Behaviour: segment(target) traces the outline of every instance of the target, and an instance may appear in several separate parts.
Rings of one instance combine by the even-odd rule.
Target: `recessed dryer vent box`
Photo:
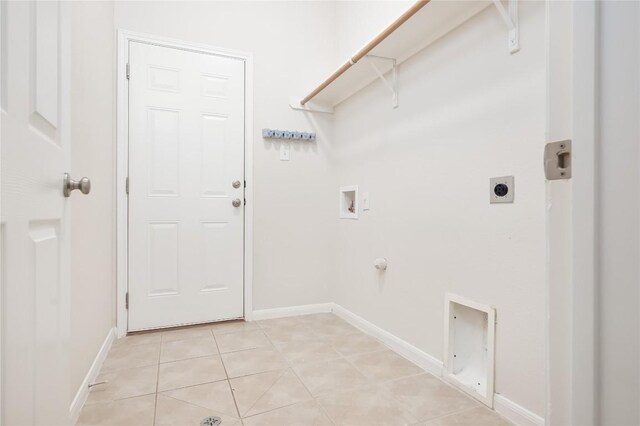
[[[445,368],[444,377],[447,381],[493,409],[494,383],[494,353],[495,331],[495,310],[491,307],[474,302],[453,294],[446,294],[445,299]]]
[[[340,218],[351,219],[358,219],[358,185],[352,186],[346,186],[340,188],[340,198],[339,205],[340,211],[339,210]]]

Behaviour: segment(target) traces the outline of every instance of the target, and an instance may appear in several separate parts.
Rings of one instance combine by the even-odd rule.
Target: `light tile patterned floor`
[[[375,339],[359,331],[332,314],[309,315],[253,322],[236,321],[128,336],[115,342],[96,381],[109,380],[108,384],[93,387],[77,423],[81,425],[198,425],[204,417],[214,415],[223,419],[222,426],[241,425],[306,426],[317,425],[509,425],[506,420],[403,358]]]

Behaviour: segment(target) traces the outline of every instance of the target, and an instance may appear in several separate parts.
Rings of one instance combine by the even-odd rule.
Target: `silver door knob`
[[[91,183],[89,178],[84,177],[78,181],[73,180],[68,173],[64,173],[63,184],[63,193],[65,197],[70,197],[71,192],[74,190],[80,190],[84,194],[89,194],[91,189]]]
[[[240,188],[241,184],[242,183],[238,180],[237,180],[232,183],[233,188]]]
[[[232,205],[235,207],[239,207],[242,203],[240,199],[238,198],[237,198],[232,201]]]

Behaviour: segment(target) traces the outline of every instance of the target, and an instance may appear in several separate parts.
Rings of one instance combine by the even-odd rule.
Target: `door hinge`
[[[125,309],[129,310],[129,293],[127,292],[125,296]]]
[[[127,196],[129,193],[129,177],[126,177],[125,188]]]
[[[568,179],[572,177],[571,158],[571,140],[564,140],[562,141],[547,143],[544,152],[544,166],[545,176],[547,180],[555,180]]]
[[[246,205],[246,198],[244,198],[244,205]]]
[[[126,77],[128,81],[130,78],[130,65],[128,62],[126,65]]]

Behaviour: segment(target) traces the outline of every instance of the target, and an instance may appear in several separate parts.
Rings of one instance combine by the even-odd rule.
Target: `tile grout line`
[[[259,413],[249,416],[245,417],[240,420],[243,420],[253,418],[285,408],[291,407],[297,405],[313,401],[314,402],[323,409],[323,413],[325,411],[323,407],[321,405],[316,399],[312,397],[313,398],[288,404]],[[331,422],[335,425],[336,424],[332,419],[331,417],[327,415],[327,416]]]
[[[262,393],[247,410],[247,413],[256,405],[259,400],[271,390],[286,373],[287,369],[284,369],[278,377],[265,392]],[[256,373],[259,374],[267,373],[269,372],[264,372],[262,373]],[[272,411],[273,410],[269,410],[265,412]],[[263,413],[259,413],[255,415],[258,415]],[[291,405],[293,404],[289,404],[286,406]],[[253,417],[251,416],[245,416],[248,417]],[[283,408],[284,406],[283,407],[279,407],[279,408]],[[243,418],[245,417],[240,417]]]
[[[161,361],[163,349],[163,343],[167,343],[184,342],[197,339],[198,337],[189,338],[176,340],[164,341],[162,336],[162,332],[160,332],[159,341],[150,343],[125,345],[119,346],[115,349],[129,353],[136,350],[140,346],[158,346],[158,351],[156,361],[147,365],[133,366],[135,367],[128,366],[124,368],[117,368],[100,374],[117,374],[129,370],[156,367],[156,382],[154,391],[146,394],[138,395],[133,395],[121,398],[114,398],[109,400],[108,403],[112,403],[116,401],[130,399],[145,396],[154,396],[154,403],[153,422],[155,423],[157,419],[157,409],[159,390],[159,371],[163,363]],[[174,362],[203,357],[192,357],[179,360],[175,360],[170,362]],[[209,331],[214,340],[214,344],[218,345],[211,329]],[[228,376],[226,373],[226,369],[223,362],[223,367],[227,376],[228,381]],[[181,388],[191,387],[189,385]],[[194,386],[198,385],[190,385]]]
[[[220,360],[222,364],[225,373],[226,379],[227,384],[231,393],[236,409],[237,414],[241,424],[242,424],[242,417],[236,399],[235,394],[231,385],[230,378],[223,358],[220,352],[220,348],[218,344],[217,340],[212,328],[210,331],[219,354]]]
[[[274,343],[269,336],[265,332],[265,334],[274,347],[277,352],[282,356],[285,362],[288,366],[290,370],[302,385],[308,393],[308,395],[312,398],[308,400],[313,400],[321,409],[325,414],[330,421],[335,425],[336,423],[332,418],[326,411],[326,410],[319,401],[312,393],[304,382],[299,376],[291,362],[284,356],[278,347]],[[287,407],[300,403],[307,402],[305,401],[298,401],[298,402],[286,405],[282,407],[277,408],[273,410],[266,411],[265,413],[279,409]],[[259,414],[264,414],[263,412]]]
[[[163,338],[162,340],[162,335],[161,333],[160,350],[158,356],[157,372],[156,377],[156,390],[154,398],[154,406],[153,421],[153,425],[155,426],[156,422],[157,413],[158,401],[159,377],[160,365],[160,361],[162,354],[162,346]]]
[[[211,384],[218,383],[228,380],[229,379],[218,379],[220,380],[215,380],[199,383],[192,384],[184,386],[174,387],[176,388],[167,389],[160,391],[157,392],[160,394],[164,394],[165,392],[169,392],[177,390],[181,390],[199,386],[207,385]],[[146,395],[150,395],[153,393],[148,393],[150,394],[146,394]]]
[[[434,417],[424,420],[417,420],[419,421],[415,424],[418,424],[422,422],[429,422],[440,419],[450,416],[457,415],[465,412],[468,411],[484,407],[479,405],[480,406],[470,407],[454,411],[450,413],[445,414]]]
[[[307,400],[299,401],[269,410],[262,413],[255,414],[254,416],[249,416],[245,418],[249,418],[261,415],[284,408],[309,401],[314,401],[325,413],[329,419],[334,425],[336,424],[319,402],[310,391],[307,386],[298,375],[290,361],[283,355],[281,351],[269,336],[267,333],[264,333],[267,338],[271,343],[275,350],[280,354],[287,365],[289,370],[291,371],[303,386],[308,393],[311,398]],[[251,408],[257,403],[257,399],[254,404]],[[264,396],[263,394],[258,400]],[[272,385],[269,389],[270,389],[274,386]]]
[[[392,349],[376,338],[372,336],[366,335],[382,345],[382,349],[353,354],[347,356],[335,348],[333,344],[329,343],[333,351],[338,354],[338,357],[333,359],[313,362],[304,364],[309,364],[329,362],[341,359],[345,361],[367,381],[367,385],[358,386],[343,392],[354,392],[365,387],[382,387],[383,384],[397,380],[401,380],[410,377],[429,373],[421,369],[419,373],[412,374],[388,380],[384,380],[377,382],[363,373],[349,358],[353,358],[369,354],[385,352],[390,350],[395,353]],[[314,396],[303,381],[302,381],[293,368],[292,364],[288,362],[285,357],[285,361],[290,365],[293,372],[310,394],[312,398],[333,424],[337,424],[335,419],[330,415],[325,406],[321,403],[321,398],[327,395],[322,395]],[[397,403],[413,418],[418,420],[405,405],[400,403],[396,398],[392,399]],[[349,333],[345,333],[344,336],[362,333],[362,334],[367,335],[359,330],[357,332]],[[279,350],[275,344],[274,347]],[[338,333],[337,336],[343,335]]]
[[[209,355],[208,357],[219,356],[224,370],[226,378],[224,379],[211,381],[211,382],[200,383],[168,390],[166,391],[171,391],[181,389],[200,386],[213,383],[219,383],[223,381],[227,382],[232,397],[234,401],[234,405],[238,414],[237,419],[241,421],[241,418],[239,414],[239,410],[229,381],[229,377],[225,366],[221,356],[217,342],[213,333],[213,330],[209,330],[218,351],[218,354]],[[212,414],[220,414],[221,416],[226,414],[211,409],[207,407],[204,407],[194,403],[176,398],[169,395],[163,395],[164,396],[173,399],[192,406],[207,410],[211,410]],[[195,357],[198,358],[204,358],[202,357]],[[195,359],[193,358],[187,358],[190,359]]]
[[[168,395],[162,395],[166,398],[170,398],[171,399],[179,402],[185,404],[201,409],[208,410],[212,413],[210,414],[217,415],[226,416],[225,414],[219,411],[215,410],[195,404],[191,402],[176,398],[172,396]],[[238,420],[242,420],[240,419],[238,418]]]
[[[471,401],[477,402],[460,391],[441,377],[435,375],[425,370],[403,357],[394,350],[386,345],[386,344],[375,337],[362,332],[366,335],[382,344],[386,348],[368,352],[367,352],[345,356],[343,356],[353,367],[364,375],[358,367],[351,362],[350,358],[378,353],[386,351],[390,351],[400,356],[404,359],[417,367],[421,370],[419,373],[413,373],[408,375],[380,381],[373,384],[386,384],[422,375],[427,375],[434,378],[441,384],[453,390]]]
[[[242,416],[240,413],[240,412],[236,399],[235,395],[234,390],[230,382],[230,379],[227,379],[226,381],[233,400],[234,401],[234,405],[236,409],[236,412],[240,421],[242,420]]]
[[[262,346],[254,346],[246,348],[239,349],[227,351],[225,351],[224,354],[235,353],[254,349],[267,348],[270,346],[268,345]],[[260,332],[267,341],[269,343],[273,346],[269,339],[264,331],[260,330],[251,330],[248,332],[255,333]],[[224,336],[228,335],[244,333],[248,331],[240,331],[236,332],[225,333]],[[220,349],[220,346],[214,334],[214,338],[218,347],[219,354],[222,355],[223,353]]]
[[[337,424],[336,422],[323,405],[320,400],[320,396],[315,396],[310,390],[306,384],[299,376],[295,369],[293,364],[287,360],[285,356],[285,361],[290,365],[290,369],[303,386],[304,386],[311,398],[334,426]],[[339,356],[328,361],[331,361],[342,358],[342,354],[334,348],[332,344],[328,345],[332,347],[330,348]],[[298,323],[308,327],[308,325],[298,320]],[[317,361],[320,362],[329,362],[327,361]],[[312,364],[310,363],[303,363],[306,364]],[[277,346],[275,347],[279,350]]]
[[[360,331],[360,332],[377,341],[383,345],[384,349],[346,356],[340,354],[351,366],[364,376],[375,387],[382,387],[383,389],[390,383],[399,381],[423,375],[428,375],[436,379],[440,383],[452,389],[458,393],[474,402],[476,402],[462,393],[441,378],[434,375],[419,367],[421,371],[417,373],[386,380],[382,380],[376,383],[373,379],[368,378],[350,359],[363,355],[379,353],[386,351],[390,351],[396,354],[398,353],[375,337]],[[420,419],[413,414],[406,404],[401,401],[391,393],[390,394],[391,398],[409,413],[413,417],[417,420],[417,425],[424,421],[429,421],[460,413],[483,406],[479,404],[474,407],[470,407],[439,416],[429,419]]]
[[[315,396],[310,390],[306,384],[299,376],[291,362],[290,363],[274,343],[274,346],[278,352],[282,355],[289,367],[292,372],[300,382],[307,391],[311,398],[322,411],[333,425],[336,425],[337,423],[329,413],[323,405],[320,400],[320,396]],[[331,344],[333,350],[338,354],[338,357],[333,360],[342,358],[342,354],[335,350]],[[267,338],[271,341],[271,340],[267,334]],[[295,404],[291,404],[287,406],[294,405]],[[303,400],[298,403],[304,402]],[[323,362],[322,360],[318,362]]]
[[[385,381],[381,381],[377,383],[374,379],[367,376],[352,362],[350,358],[371,354],[385,352],[383,351],[391,350],[388,346],[374,337],[366,334],[359,330],[357,333],[345,333],[344,336],[346,336],[361,333],[383,345],[383,349],[379,349],[371,351],[366,351],[361,353],[346,355],[338,350],[331,344],[332,349],[339,355],[339,359],[343,360],[357,372],[367,381],[367,385],[355,386],[354,388],[343,391],[344,392],[355,392],[367,387],[381,387],[385,383],[392,381],[392,380]],[[322,403],[321,398],[328,395],[319,395],[314,398],[323,411],[332,422],[336,425],[337,421],[330,414]],[[403,405],[399,405],[413,418],[418,419]],[[394,380],[400,380],[409,376],[395,378]],[[415,375],[419,375],[424,373],[424,370],[420,373],[416,373]],[[392,399],[399,404],[399,401],[395,398]]]
[[[213,353],[202,355],[193,356],[184,358],[171,360],[162,362],[162,357],[160,357],[160,364],[169,364],[184,361],[195,359],[212,357],[217,356],[221,356],[215,337],[211,330],[207,330],[211,333],[211,337],[216,347],[217,353]],[[195,337],[184,339],[167,341],[162,343],[174,344],[173,343],[207,339],[207,337],[200,336],[199,337]],[[161,347],[161,353],[162,351],[162,345]]]
[[[297,363],[295,364],[286,357],[280,346],[284,347],[289,344],[298,343],[306,347],[311,340],[303,339],[295,340],[296,330],[304,334],[302,329],[298,330],[294,328],[299,325],[310,333],[315,333],[316,328],[310,323],[300,320],[301,316],[288,317],[294,327],[289,333],[293,339],[278,346],[268,334],[268,330],[286,330],[288,325],[279,325],[268,327],[264,327],[258,323],[256,329],[244,330],[233,330],[221,333],[219,335],[236,334],[260,331],[270,346],[253,347],[227,352],[224,355],[260,349],[272,350],[279,355],[286,367],[242,375],[234,378],[248,377],[280,370],[278,377],[253,403],[246,411],[247,413],[285,377],[289,370],[302,385],[310,397],[259,413],[245,417],[240,412],[230,377],[213,328],[207,328],[214,341],[218,353],[186,358],[161,363],[164,343],[185,342],[206,337],[202,336],[190,337],[183,339],[164,341],[164,331],[160,336],[158,358],[156,364],[156,379],[153,420],[154,426],[157,421],[158,398],[161,393],[159,389],[159,374],[161,365],[203,358],[218,356],[225,372],[225,379],[182,386],[174,389],[183,389],[226,380],[233,399],[237,415],[242,425],[244,419],[251,418],[296,405],[313,401],[316,405],[332,424],[337,424],[320,400],[333,394],[329,391],[314,397],[307,385],[300,377],[295,369],[300,366],[327,363],[343,360],[367,381],[363,384],[334,393],[362,392],[365,388],[376,389],[383,392],[412,418],[418,422],[431,421],[453,416],[476,409],[486,408],[481,404],[457,410],[431,418],[423,420],[414,415],[410,405],[402,401],[390,391],[389,386],[397,382],[420,376],[426,376],[436,379],[438,383],[444,385],[457,393],[475,402],[443,379],[417,366],[419,371],[398,377],[383,379],[375,379],[375,374],[370,377],[363,372],[354,362],[360,357],[390,351],[415,365],[380,340],[356,328],[353,332],[345,333],[338,331],[341,327],[332,327],[330,323],[317,323],[321,327],[316,340],[329,347],[338,356],[325,360]],[[336,349],[334,343],[336,337],[346,337],[358,334],[362,334],[382,345],[379,349],[346,355]],[[111,370],[100,374],[111,374],[132,369],[152,367],[152,364]],[[146,344],[121,346],[117,349],[130,349],[134,351],[137,346],[159,344],[157,343],[144,343]],[[172,399],[196,407],[210,409],[196,404],[166,395]],[[110,402],[151,395],[150,394],[138,395],[110,400]],[[488,409],[493,414],[497,414],[501,419],[505,419],[494,410]]]
[[[177,359],[166,361],[160,361],[160,364],[167,364],[189,360],[199,358],[203,358],[216,356],[220,356],[235,353],[247,351],[255,349],[268,348],[268,346],[259,346],[223,352],[221,351],[214,333],[212,331],[212,336],[217,349],[217,353],[213,353],[209,354],[186,357],[186,358]],[[173,343],[182,342],[207,338],[202,336],[200,337],[195,337],[168,341],[162,343]],[[227,332],[220,335],[234,334],[239,333],[244,331],[242,330],[236,331]],[[135,367],[129,367],[121,369],[120,370],[131,368],[143,367],[145,366],[137,366]],[[259,330],[250,330],[253,331],[261,331]],[[148,366],[155,365],[153,364],[149,364]],[[116,369],[111,371],[117,371]]]
[[[325,414],[329,420],[334,424],[332,425],[337,425],[337,420],[334,419],[327,410],[324,406],[319,398],[315,398],[313,399],[317,402],[316,403]]]

